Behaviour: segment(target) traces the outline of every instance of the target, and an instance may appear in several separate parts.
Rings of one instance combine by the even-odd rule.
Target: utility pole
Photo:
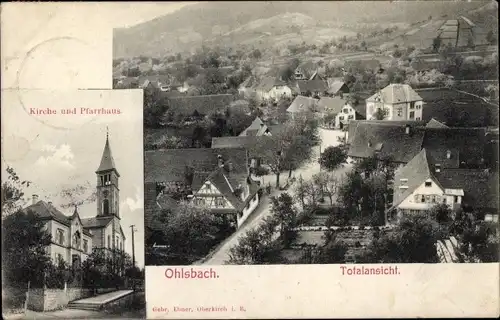
[[[138,230],[135,229],[135,225],[130,225],[131,230],[132,234],[132,255],[133,265],[135,268],[135,249],[134,236],[134,232]]]

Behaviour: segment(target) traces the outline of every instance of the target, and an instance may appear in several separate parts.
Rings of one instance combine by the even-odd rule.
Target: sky
[[[126,237],[125,250],[132,255],[131,225],[135,225],[135,255],[139,268],[144,266],[143,160],[142,129],[142,90],[123,90],[117,91],[103,90],[57,91],[23,91],[9,90],[2,93],[2,170],[6,165],[13,167],[21,179],[32,181],[31,185],[24,190],[27,199],[26,203],[30,204],[32,194],[38,194],[40,200],[51,201],[59,210],[68,215],[73,212],[73,208],[63,209],[61,205],[68,202],[60,195],[63,189],[84,186],[88,188],[84,195],[89,195],[95,188],[97,179],[95,172],[99,165],[103,151],[108,130],[111,149],[115,164],[120,175],[120,209],[121,225]],[[64,108],[76,108],[80,113],[80,108],[93,108],[120,109],[122,113],[118,115],[31,115],[27,113],[31,108],[42,110],[50,109],[59,112]],[[97,212],[97,204],[93,202],[79,207],[80,218],[93,217]]]

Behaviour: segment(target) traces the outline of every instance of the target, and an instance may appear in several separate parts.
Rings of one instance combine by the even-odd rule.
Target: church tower
[[[97,178],[97,217],[115,217],[120,218],[119,213],[119,178],[120,176],[116,168],[112,155],[110,146],[108,132],[106,135],[106,140],[100,164],[96,172]]]

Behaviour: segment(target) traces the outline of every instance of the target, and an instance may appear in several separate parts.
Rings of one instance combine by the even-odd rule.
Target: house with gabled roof
[[[318,108],[323,114],[323,125],[331,128],[342,129],[347,128],[347,126],[351,120],[355,120],[360,118],[360,116],[354,108],[353,108],[348,101],[339,97],[322,97],[318,102]]]
[[[294,71],[294,79],[297,80],[311,80],[315,79],[318,75],[317,71],[318,69],[318,64],[312,61],[308,61],[301,63]]]
[[[305,112],[317,112],[317,107],[318,99],[313,98],[299,95],[293,101],[287,109],[286,111],[289,116],[293,119],[298,115]]]
[[[367,120],[413,120],[418,121],[422,120],[422,112],[423,100],[421,96],[407,84],[390,84],[366,99],[366,110]],[[377,119],[377,110],[383,110],[386,112],[384,119]]]
[[[162,209],[160,199],[166,195],[175,199],[190,201],[197,206],[203,206],[215,214],[222,215],[235,226],[239,226],[255,208],[259,201],[259,197],[257,193],[260,188],[257,182],[250,178],[248,154],[246,148],[214,148],[168,149],[145,151],[145,215],[152,215]],[[207,190],[208,185],[212,186]],[[153,225],[150,229],[154,229]]]
[[[290,86],[286,82],[279,79],[275,77],[264,77],[258,82],[257,82],[253,89],[255,90],[256,96],[259,101],[267,101],[276,102],[283,98],[292,98],[292,90]]]
[[[447,126],[441,122],[433,118],[426,124],[427,129],[428,128],[448,128],[448,126]]]
[[[394,181],[394,196],[393,205],[388,211],[393,218],[406,214],[412,214],[429,210],[437,204],[446,204],[452,209],[462,208],[466,210],[480,210],[484,213],[492,213],[498,216],[498,172],[492,172],[482,169],[447,168],[431,157],[424,147],[417,155],[404,166],[396,170]]]
[[[328,91],[328,87],[327,82],[321,79],[316,79],[314,80],[297,80],[296,83],[297,92],[301,95],[310,95],[314,97],[319,97],[327,95]]]
[[[391,157],[394,162],[403,165],[407,163],[424,148],[427,150],[427,156],[443,167],[452,168],[482,168],[493,161],[487,151],[487,146],[491,139],[488,135],[485,128],[463,128],[427,127],[421,122],[394,123],[393,121],[352,121],[349,126],[347,142],[349,146],[348,155],[355,159],[368,158],[373,156],[386,157]]]
[[[257,136],[268,135],[272,135],[270,130],[268,126],[263,122],[261,118],[257,116],[251,124],[251,125],[244,130],[238,135],[241,136]]]
[[[335,81],[330,81],[328,84],[328,89],[327,91],[330,95],[335,96],[344,97],[348,95],[350,91],[350,90],[346,83],[342,80],[333,80]]]
[[[50,202],[46,202],[38,199],[38,195],[33,195],[32,204],[22,210],[26,212],[32,212],[45,222],[45,228],[52,237],[51,243],[46,249],[48,254],[55,263],[63,261],[73,266],[79,266],[94,249],[101,249],[108,253],[112,250],[125,250],[125,236],[120,222],[119,205],[119,193],[118,184],[120,176],[114,162],[108,137],[107,136],[100,164],[95,173],[97,177],[96,194],[97,209],[95,217],[81,218],[77,206],[71,215],[67,215],[58,209]]]
[[[236,100],[236,96],[231,94],[214,94],[212,95],[182,96],[172,96],[167,98],[169,107],[167,113],[181,114],[186,116],[190,116],[197,113],[200,117],[217,113],[222,113]]]
[[[229,221],[239,228],[242,224],[255,209],[258,205],[259,201],[259,192],[260,188],[259,184],[255,180],[254,182],[248,174],[236,171],[231,163],[225,164],[221,156],[219,159],[219,167],[215,170],[206,178],[198,189],[194,190],[192,196],[190,196],[192,202],[195,206],[208,208],[212,213],[222,215],[228,218]]]
[[[257,81],[256,77],[252,75],[247,78],[239,85],[238,89],[238,93],[242,96],[246,98],[251,96],[251,95],[255,93],[254,87],[257,85]]]

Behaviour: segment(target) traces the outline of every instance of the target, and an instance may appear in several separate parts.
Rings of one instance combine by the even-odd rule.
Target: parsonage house
[[[107,136],[100,164],[96,172],[97,179],[96,192],[97,201],[96,216],[89,218],[81,218],[76,207],[71,215],[67,215],[58,209],[50,202],[46,202],[38,199],[38,195],[33,195],[32,204],[24,209],[25,212],[31,211],[45,221],[45,227],[52,237],[52,242],[47,248],[48,253],[55,263],[62,260],[73,266],[78,265],[87,258],[94,248],[101,248],[105,250],[117,249],[124,250],[126,239],[120,222],[119,203],[119,174],[114,162],[108,137]]]
[[[250,175],[248,154],[245,148],[229,148],[225,149],[211,148],[191,148],[189,149],[175,149],[153,150],[145,152],[145,217],[147,227],[154,230],[157,226],[148,225],[150,216],[159,210],[170,209],[175,202],[187,201],[198,207],[207,209],[212,213],[223,217],[234,229],[240,226],[256,208],[260,200],[260,186],[258,182],[253,180]]]

